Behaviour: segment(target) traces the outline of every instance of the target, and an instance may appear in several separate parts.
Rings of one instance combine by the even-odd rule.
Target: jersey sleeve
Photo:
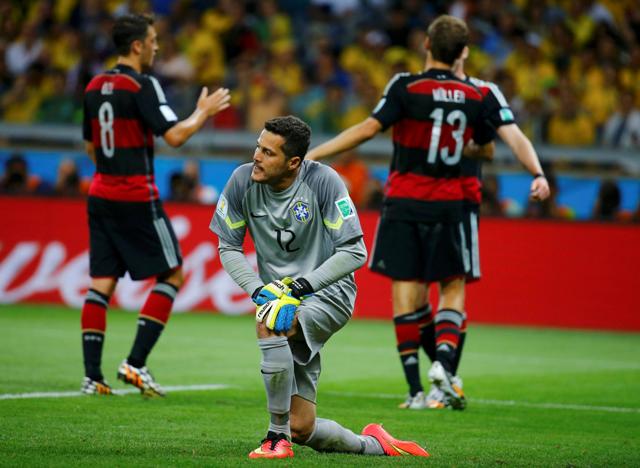
[[[215,211],[210,224],[210,229],[226,244],[233,246],[238,246],[242,245],[246,231],[246,220],[242,206],[242,202],[245,192],[242,188],[241,177],[241,167],[235,170],[225,187],[219,198]]]
[[[486,104],[486,120],[496,129],[501,126],[515,123],[515,119],[513,113],[507,100],[502,93],[497,85],[493,83],[485,83],[489,90],[485,98]]]
[[[141,81],[141,89],[135,94],[137,104],[141,117],[145,123],[157,137],[163,134],[178,122],[177,116],[168,104],[163,90],[160,84],[156,78],[151,76],[146,76]]]
[[[489,93],[483,99],[481,112],[474,126],[473,140],[480,145],[486,144],[496,138],[496,127],[494,127],[489,118],[491,110],[491,101],[489,98]]]
[[[401,77],[409,75],[405,73],[398,73],[389,81],[384,91],[383,96],[374,109],[372,113],[372,117],[378,120],[381,124],[384,131],[402,118],[403,112],[402,97],[403,87]]]
[[[320,182],[317,186],[317,190],[316,194],[323,219],[323,223],[331,238],[335,246],[342,245],[354,239],[362,237],[363,235],[356,209],[350,197],[347,189],[343,181],[334,169],[324,165],[321,169]]]

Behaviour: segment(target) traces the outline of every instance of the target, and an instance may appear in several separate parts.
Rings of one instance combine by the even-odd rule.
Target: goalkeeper
[[[310,141],[311,128],[298,118],[287,116],[268,120],[258,139],[252,163],[237,167],[219,199],[210,227],[218,236],[221,262],[234,281],[250,295],[256,304],[256,327],[259,347],[262,354],[261,371],[266,391],[270,421],[266,437],[256,449],[249,454],[249,458],[285,458],[293,456],[292,441],[320,451],[383,455],[429,455],[415,443],[395,440],[378,424],[368,424],[360,436],[330,420],[316,418],[317,383],[321,371],[320,350],[333,334],[339,331],[351,317],[356,295],[354,272],[366,262],[366,252],[358,217],[345,185],[335,171],[328,166],[304,160]],[[246,258],[242,247],[247,227],[256,247],[259,276],[254,272]]]

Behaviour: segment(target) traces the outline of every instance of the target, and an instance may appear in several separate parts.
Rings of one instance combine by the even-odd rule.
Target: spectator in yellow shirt
[[[550,144],[572,146],[584,146],[593,145],[596,139],[596,128],[595,124],[589,115],[584,112],[579,106],[577,98],[573,90],[567,86],[560,89],[560,96],[558,109],[551,118],[549,122],[548,133],[548,140]]]

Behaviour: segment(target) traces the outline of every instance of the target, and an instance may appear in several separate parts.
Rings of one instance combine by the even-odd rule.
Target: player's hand
[[[279,298],[257,307],[256,312],[256,322],[263,322],[268,329],[277,332],[287,332],[291,328],[297,309],[301,302],[300,300],[293,297],[288,294],[284,294]]]
[[[290,294],[291,290],[288,285],[293,281],[290,277],[286,277],[281,280],[274,281],[253,292],[252,299],[255,304],[259,306],[263,305],[270,301],[278,299],[283,295]]]
[[[531,184],[530,193],[530,198],[535,201],[542,201],[549,197],[550,193],[549,185],[547,179],[543,176],[535,177]]]
[[[222,88],[217,89],[216,91],[209,95],[207,87],[203,87],[197,102],[197,109],[205,112],[208,116],[212,116],[221,111],[229,107],[231,97],[228,89]]]

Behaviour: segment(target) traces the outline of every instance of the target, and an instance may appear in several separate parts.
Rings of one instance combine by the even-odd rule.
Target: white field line
[[[595,405],[569,404],[544,402],[536,403],[523,401],[509,400],[499,400],[471,398],[467,401],[472,404],[502,406],[525,407],[529,408],[546,409],[572,410],[617,413],[635,413],[640,414],[640,408],[624,407],[599,406]],[[396,394],[341,392],[329,391],[323,393],[337,396],[386,399],[393,399],[401,401],[405,399],[406,395]]]
[[[552,403],[548,402],[534,403],[525,401],[482,399],[473,398],[468,401],[473,404],[535,408],[540,409],[572,410],[617,413],[635,413],[640,414],[640,408],[620,407],[574,404]],[[85,395],[78,391],[71,391],[67,392],[40,392],[9,394],[0,394],[0,400],[79,397]],[[203,384],[199,385],[166,386],[162,387],[168,392],[179,392],[202,391],[221,390],[231,388],[231,385],[219,384]],[[403,400],[405,395],[398,394],[343,392],[329,391],[323,393],[336,396]],[[123,389],[113,391],[117,395],[136,394],[140,391],[136,389]]]
[[[28,393],[6,394],[0,394],[0,400],[30,399],[47,398],[64,398],[86,396],[79,391],[69,391],[67,392],[36,392]],[[220,390],[230,388],[230,385],[218,384],[205,384],[201,385],[189,385],[167,386],[163,386],[163,389],[168,392],[178,392],[199,391]],[[135,394],[139,394],[140,390],[132,388],[128,389],[114,390],[113,393],[117,395]]]

